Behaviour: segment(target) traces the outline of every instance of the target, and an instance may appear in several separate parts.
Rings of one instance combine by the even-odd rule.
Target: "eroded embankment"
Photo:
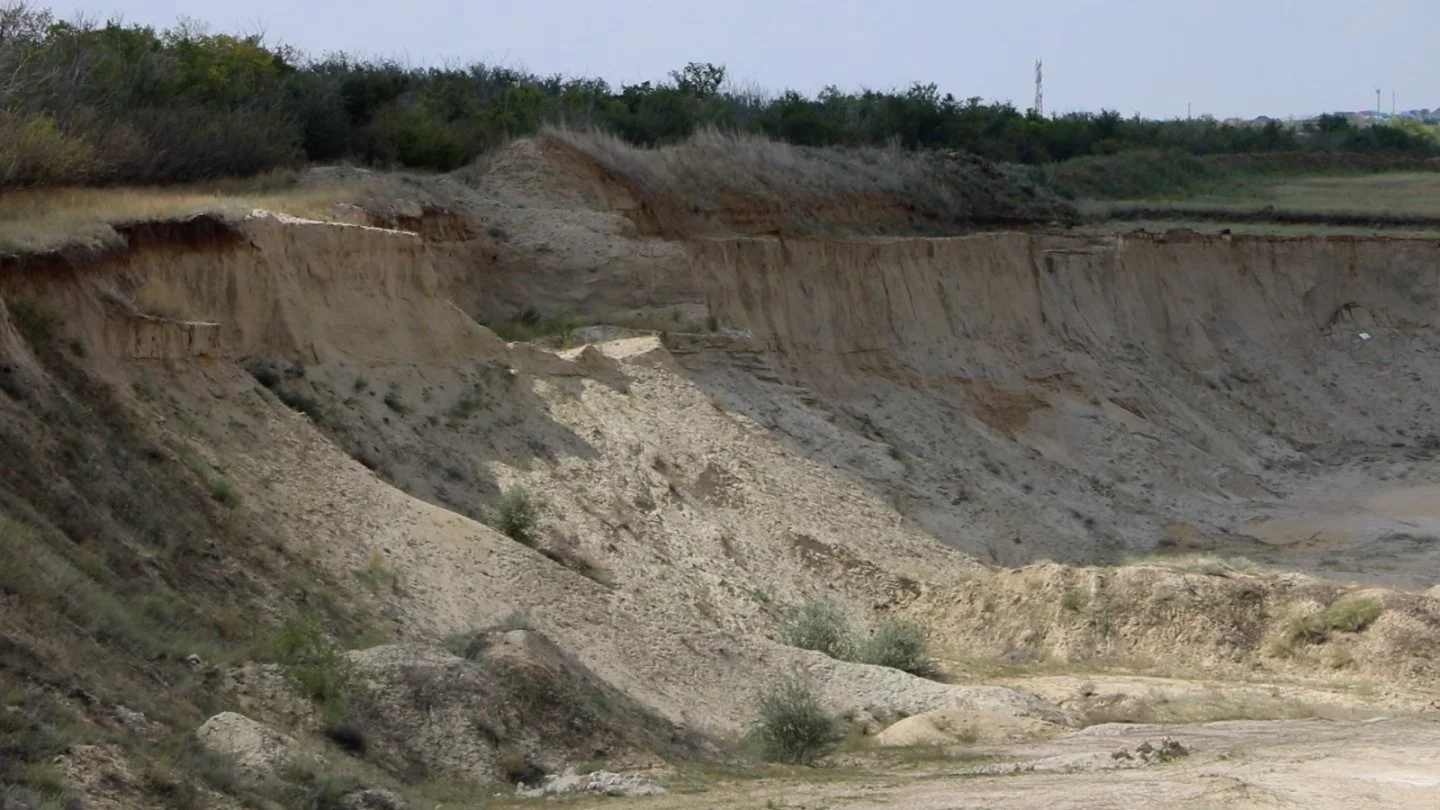
[[[1161,520],[1218,526],[1235,503],[1281,483],[1263,463],[1314,464],[1340,431],[1367,448],[1389,427],[1352,409],[1312,414],[1285,434],[1253,404],[1281,380],[1240,375],[1287,364],[1332,372],[1350,387],[1391,379],[1361,351],[1427,344],[1421,321],[1434,278],[1386,253],[1291,278],[1280,266],[1309,260],[1220,243],[1087,244],[1014,234],[932,241],[704,243],[694,254],[721,325],[750,329],[750,339],[665,337],[640,337],[556,353],[502,342],[461,314],[437,289],[426,242],[413,234],[257,216],[235,225],[224,240],[159,240],[98,263],[5,274],[0,349],[23,383],[0,391],[0,442],[22,461],[3,478],[4,514],[57,525],[54,548],[136,549],[135,572],[161,568],[171,587],[232,615],[245,632],[329,604],[393,643],[348,655],[357,672],[349,716],[391,772],[483,781],[499,775],[516,746],[552,768],[586,759],[601,745],[618,762],[646,762],[694,747],[688,735],[732,736],[753,721],[756,691],[792,672],[808,676],[831,709],[873,719],[952,706],[985,723],[1008,717],[1049,733],[1072,718],[1037,697],[1001,687],[939,683],[793,648],[775,640],[798,605],[821,596],[837,601],[861,628],[893,613],[923,617],[950,672],[964,677],[968,660],[1014,654],[1066,663],[1113,656],[1232,672],[1265,667],[1307,675],[1320,666],[1397,682],[1431,673],[1417,658],[1437,634],[1432,599],[1383,592],[1370,625],[1264,652],[1301,620],[1343,598],[1345,588],[1260,573],[1080,570],[1051,565],[997,574],[934,541],[930,533],[996,561],[1115,555]],[[235,657],[205,669],[204,695],[316,744],[326,718],[276,670]],[[0,629],[57,647],[49,669],[66,672],[71,640],[10,600],[0,603]],[[545,506],[535,523],[508,537],[490,526],[499,493],[520,487]],[[99,641],[79,649],[101,669],[150,665]],[[91,441],[126,425],[124,452],[102,467]],[[55,518],[78,501],[104,506],[92,527]],[[109,713],[113,690],[88,670],[80,676]],[[152,520],[179,517],[163,547],[151,550]],[[1190,265],[1196,254],[1232,264],[1212,279]],[[185,735],[199,723],[194,707],[163,721]],[[1389,261],[1390,279],[1367,287],[1366,264]],[[501,666],[512,654],[550,674],[532,690],[531,666]],[[329,589],[294,584],[305,570],[319,571]],[[275,556],[269,569],[248,562],[245,551]],[[236,581],[256,592],[230,606]],[[137,491],[151,467],[169,473]],[[1371,336],[1351,345],[1342,326]]]
[[[1300,477],[1357,459],[1426,451],[1440,427],[1431,408],[1440,390],[1433,362],[1440,289],[1440,243],[1401,239],[1123,236],[1086,240],[1017,232],[950,239],[845,241],[725,240],[694,243],[693,251],[720,325],[749,331],[746,341],[707,345],[751,357],[764,369],[745,379],[696,351],[686,363],[707,385],[743,389],[752,415],[780,428],[808,451],[885,491],[901,509],[951,544],[996,562],[1116,560],[1127,550],[1152,548],[1170,532],[1214,540],[1229,532],[1255,502],[1279,502]],[[776,404],[780,395],[767,379],[826,397],[807,413]],[[676,337],[677,352],[702,348]]]
[[[48,276],[18,275],[6,279],[6,300],[56,314],[50,339],[110,386],[120,400],[216,482],[217,491],[314,565],[355,587],[342,598],[385,617],[379,630],[399,640],[428,643],[513,620],[551,637],[597,676],[647,709],[692,729],[734,732],[748,722],[754,690],[770,673],[810,667],[836,706],[897,705],[909,712],[963,700],[1009,700],[1013,692],[925,683],[902,673],[825,659],[769,641],[790,606],[827,591],[866,613],[907,603],[923,587],[975,566],[926,537],[868,494],[779,449],[771,438],[716,406],[682,377],[654,338],[560,354],[501,342],[437,294],[424,243],[414,235],[261,216],[239,224],[242,241],[203,251],[178,246]],[[489,526],[501,490],[527,488],[545,508],[535,527],[509,538]],[[135,322],[182,330],[203,325],[213,339],[204,351],[159,340],[136,352]]]

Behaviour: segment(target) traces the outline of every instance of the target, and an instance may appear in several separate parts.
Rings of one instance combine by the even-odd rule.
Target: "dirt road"
[[[924,758],[911,763],[850,764],[775,778],[678,785],[668,796],[648,799],[579,801],[574,807],[641,807],[651,810],[678,810],[760,808],[861,810],[886,807],[944,810],[964,808],[1043,808],[1047,810],[1130,808],[1432,808],[1440,806],[1440,722],[1415,718],[1380,718],[1364,721],[1232,721],[1180,726],[1107,724],[1048,741],[989,751],[994,758],[982,765],[967,756]],[[1157,747],[1166,736],[1182,744],[1189,754],[1169,762],[1145,762],[1135,751],[1145,742]]]

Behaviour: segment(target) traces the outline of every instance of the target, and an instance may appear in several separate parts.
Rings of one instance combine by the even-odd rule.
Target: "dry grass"
[[[1072,208],[1019,174],[969,158],[910,152],[895,148],[817,149],[776,142],[760,136],[704,130],[683,143],[652,149],[636,147],[617,137],[598,132],[547,128],[540,137],[589,159],[640,196],[664,229],[677,232],[705,231],[718,225],[744,230],[820,230],[835,228],[872,232],[957,229],[982,224],[1069,220],[1076,216]]]
[[[311,219],[332,220],[335,204],[367,196],[372,189],[363,184],[303,185],[294,173],[278,173],[245,180],[222,181],[199,186],[118,188],[48,188],[8,191],[0,196],[0,252],[41,252],[72,246],[100,247],[115,236],[109,225],[125,222],[170,219],[202,213],[244,214],[258,208]]]
[[[1317,707],[1292,698],[1253,692],[1235,692],[1210,689],[1199,693],[1175,695],[1154,691],[1145,696],[1108,705],[1098,705],[1085,711],[1082,720],[1086,726],[1107,723],[1139,723],[1172,724],[1204,723],[1231,720],[1271,720],[1308,718],[1317,716]]]

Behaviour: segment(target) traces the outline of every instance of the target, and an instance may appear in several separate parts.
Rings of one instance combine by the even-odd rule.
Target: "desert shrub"
[[[1356,633],[1367,629],[1383,611],[1383,603],[1372,597],[1343,597],[1332,604],[1323,611],[1296,619],[1287,627],[1286,636],[1291,643],[1321,644],[1328,640],[1331,633],[1336,631]]]
[[[527,543],[533,540],[536,527],[543,511],[543,504],[526,489],[518,486],[506,490],[493,511],[493,520],[495,528],[518,542]]]
[[[373,593],[377,594],[386,588],[395,589],[400,581],[398,575],[386,562],[384,556],[375,551],[368,557],[366,566],[355,571],[356,577]]]
[[[760,719],[751,733],[765,758],[770,761],[809,765],[832,750],[843,737],[838,721],[824,710],[816,694],[807,684],[797,680],[786,680],[760,696],[758,706]]]
[[[383,398],[383,403],[392,411],[399,415],[404,416],[410,412],[410,408],[404,401],[397,387],[392,387],[387,392]]]
[[[1308,616],[1301,617],[1291,622],[1286,631],[1286,638],[1293,644],[1323,644],[1328,638],[1328,631],[1324,624],[1322,614],[1313,614]]]
[[[219,476],[207,478],[207,485],[213,498],[230,509],[234,509],[239,506],[241,499],[240,494],[228,480]]]
[[[804,603],[781,630],[781,641],[787,645],[820,652],[839,660],[848,660],[854,651],[848,623],[836,604],[827,598]]]
[[[1345,597],[1330,605],[1323,613],[1323,624],[1329,630],[1348,632],[1360,632],[1370,626],[1379,616],[1383,610],[1383,605],[1379,600],[1372,597]]]
[[[881,622],[857,651],[858,660],[865,663],[898,669],[922,677],[932,677],[935,673],[935,665],[929,654],[929,644],[928,631],[924,625],[916,621],[907,619],[888,619]]]

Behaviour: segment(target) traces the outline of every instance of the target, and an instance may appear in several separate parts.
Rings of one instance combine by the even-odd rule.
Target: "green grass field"
[[[1188,208],[1206,207],[1254,209],[1269,205],[1279,209],[1324,212],[1361,212],[1383,214],[1407,214],[1440,217],[1440,172],[1400,172],[1374,175],[1281,178],[1244,182],[1194,195],[1146,201],[1146,205],[1182,204]],[[1139,201],[1115,201],[1105,203],[1111,206],[1135,204]]]
[[[1104,222],[1107,227],[1190,227],[1202,232],[1227,227],[1238,233],[1270,233],[1383,234],[1434,237],[1440,234],[1440,172],[1397,172],[1380,174],[1252,179],[1208,188],[1201,192],[1144,200],[1092,200],[1081,202],[1081,211],[1091,223]]]

